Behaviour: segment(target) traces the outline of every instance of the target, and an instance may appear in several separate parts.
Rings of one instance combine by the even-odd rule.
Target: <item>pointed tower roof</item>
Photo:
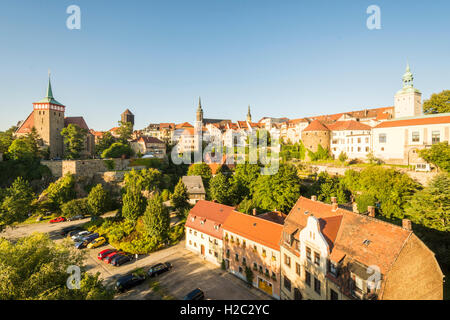
[[[202,111],[201,101],[201,97],[199,97],[198,110],[196,111]]]
[[[39,101],[37,102],[40,103],[48,103],[61,106],[65,106],[64,105],[55,100],[53,96],[52,89],[51,85],[50,72],[49,73],[48,85],[47,90],[46,97]]]
[[[412,92],[415,92],[420,93],[420,91],[414,87],[413,83],[414,77],[411,71],[410,66],[408,61],[407,63],[406,70],[402,78],[403,86],[403,87],[399,92],[398,90],[397,94]]]

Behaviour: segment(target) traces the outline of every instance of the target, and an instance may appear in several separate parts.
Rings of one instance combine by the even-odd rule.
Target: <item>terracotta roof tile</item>
[[[25,134],[30,133],[34,125],[34,111],[32,111],[27,118],[21,125],[17,130],[16,133],[20,133]]]
[[[65,127],[66,127],[70,124],[72,124],[76,125],[81,128],[89,131],[89,128],[86,123],[83,117],[65,117],[64,122]]]
[[[224,224],[224,230],[230,231],[243,237],[276,250],[279,250],[280,246],[280,241],[283,228],[283,225],[264,219],[260,218],[257,216],[249,215],[235,211],[232,211],[228,216]]]
[[[332,131],[356,130],[371,130],[371,127],[367,125],[354,120],[350,120],[346,121],[338,121],[334,123],[326,125]]]
[[[438,115],[432,115],[420,117],[416,117],[409,119],[405,119],[391,120],[380,123],[374,128],[379,128],[398,127],[407,126],[424,125],[439,124],[450,123],[450,113]]]
[[[329,131],[329,129],[318,120],[314,120],[302,131]]]
[[[199,200],[193,208],[191,209],[187,218],[185,226],[199,231],[217,238],[222,239],[223,237],[223,226],[225,221],[229,215],[234,209],[234,207],[223,205],[213,202],[203,200]]]

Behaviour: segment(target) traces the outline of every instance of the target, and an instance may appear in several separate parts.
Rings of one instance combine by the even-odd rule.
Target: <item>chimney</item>
[[[331,202],[332,204],[337,203],[337,198],[335,197],[331,197]]]
[[[357,206],[357,204],[358,203],[354,202],[352,204],[352,211],[355,213],[359,213]]]
[[[411,231],[412,229],[412,224],[411,220],[407,219],[403,219],[402,222],[402,227],[407,230]]]
[[[368,216],[371,217],[375,217],[375,207],[373,206],[368,206],[367,208],[368,212]]]
[[[252,213],[253,216],[256,216],[256,208],[253,208]]]
[[[313,201],[317,201],[317,197],[318,196],[314,195],[312,196],[311,197],[312,202]]]
[[[336,203],[332,203],[332,210],[333,212],[337,211],[338,207],[338,204]]]

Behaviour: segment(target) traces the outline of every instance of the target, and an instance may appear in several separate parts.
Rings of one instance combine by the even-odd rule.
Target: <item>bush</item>
[[[121,158],[126,157],[124,158],[129,158],[132,154],[133,153],[131,148],[129,145],[118,142],[117,143],[113,143],[108,149],[104,150],[101,156],[103,158]]]
[[[72,217],[78,215],[87,215],[91,212],[89,212],[89,207],[87,198],[83,198],[79,199],[76,199],[69,201],[61,206],[61,210],[62,214],[66,217]]]
[[[112,160],[104,160],[104,163],[106,167],[109,171],[113,171],[115,167],[115,162]]]
[[[339,156],[339,161],[344,162],[348,159],[348,157],[346,153],[342,151]]]

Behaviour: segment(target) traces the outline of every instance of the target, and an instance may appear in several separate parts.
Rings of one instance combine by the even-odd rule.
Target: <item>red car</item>
[[[118,255],[119,255],[123,254],[116,251],[115,251],[111,253],[106,256],[103,260],[104,261],[109,264],[114,257]]]
[[[106,249],[98,253],[98,258],[99,260],[103,260],[105,258],[109,255],[113,253],[117,253],[117,251],[113,249]]]
[[[51,222],[49,223],[55,223],[62,222],[66,221],[66,218],[64,217],[58,217],[49,221]]]

